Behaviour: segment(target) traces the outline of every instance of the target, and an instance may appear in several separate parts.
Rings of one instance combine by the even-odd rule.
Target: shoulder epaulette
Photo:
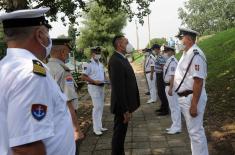
[[[38,75],[42,76],[46,76],[46,71],[44,67],[40,61],[38,60],[32,60],[33,64],[33,72]]]
[[[171,61],[175,61],[174,57],[173,59],[172,57]]]
[[[197,49],[194,49],[193,51],[195,56],[196,55],[197,55],[201,57],[204,62],[205,60],[206,65],[207,64],[207,60],[199,53]]]
[[[62,64],[60,64],[62,68],[63,67],[65,71],[70,71],[70,70],[66,65]]]
[[[193,50],[193,51],[195,55],[199,54],[198,50],[196,49]]]

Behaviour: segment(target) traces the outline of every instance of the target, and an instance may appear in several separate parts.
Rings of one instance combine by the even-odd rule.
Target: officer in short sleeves
[[[166,129],[168,134],[176,134],[181,132],[181,114],[180,107],[178,103],[177,95],[174,91],[174,78],[175,72],[178,62],[174,55],[175,55],[175,49],[169,46],[164,46],[164,51],[167,55],[169,57],[166,62],[163,69],[164,69],[163,75],[165,86],[165,90],[167,97],[171,113],[171,117],[172,123],[171,127]]]
[[[104,104],[104,90],[105,76],[104,67],[102,63],[98,60],[101,58],[101,51],[100,47],[94,47],[92,48],[91,49],[91,55],[92,57],[88,63],[83,65],[83,72],[82,79],[84,79],[88,84],[88,91],[91,97],[93,105],[92,115],[93,125],[93,133],[99,136],[103,134],[103,132],[108,130],[107,128],[103,128],[102,121],[103,110]]]
[[[51,58],[49,58],[47,65],[53,78],[55,79],[59,86],[61,90],[67,97],[67,105],[70,111],[72,117],[74,128],[74,130],[75,140],[82,139],[85,137],[81,131],[76,113],[76,111],[78,108],[78,96],[74,86],[74,80],[69,68],[64,64],[66,63],[69,58],[69,53],[72,48],[70,45],[70,40],[72,39],[66,38],[58,38],[52,40],[53,47],[52,48],[51,55],[50,53]]]
[[[7,54],[4,59],[0,62],[0,85],[1,89],[0,98],[0,107],[3,107],[5,122],[0,122],[1,126],[0,139],[1,143],[4,137],[7,138],[9,148],[2,148],[2,142],[0,145],[0,154],[3,155],[12,154],[10,153],[21,155],[29,154],[38,155],[75,155],[75,147],[72,122],[71,117],[65,103],[67,99],[61,92],[59,87],[50,75],[48,69],[41,60],[49,55],[51,46],[51,40],[48,31],[50,27],[43,14],[47,12],[50,8],[41,8],[36,9],[20,10],[8,13],[5,13],[0,16],[0,21],[3,21],[3,27],[8,46],[7,50]],[[7,128],[2,128],[2,126],[7,126]]]
[[[178,95],[178,99],[181,110],[185,118],[187,127],[191,142],[192,155],[208,155],[208,150],[207,141],[204,130],[203,125],[203,117],[206,105],[207,100],[207,96],[206,92],[205,85],[207,74],[207,65],[206,58],[204,54],[200,48],[196,44],[196,36],[199,34],[196,31],[184,28],[180,28],[180,33],[176,36],[180,38],[182,43],[184,47],[184,51],[182,56],[178,64],[175,74],[175,78],[174,82],[175,88]]]

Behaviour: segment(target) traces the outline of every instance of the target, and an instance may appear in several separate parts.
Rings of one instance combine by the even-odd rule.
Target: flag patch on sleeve
[[[73,79],[72,75],[68,75],[67,77],[66,75],[66,83],[69,84],[73,84]]]
[[[199,65],[195,65],[195,70],[198,71],[200,70],[200,66]]]

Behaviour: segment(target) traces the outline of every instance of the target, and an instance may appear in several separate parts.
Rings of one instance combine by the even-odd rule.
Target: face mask
[[[169,57],[167,53],[164,53],[163,56],[164,57],[168,59]]]
[[[41,45],[45,48],[46,52],[46,57],[48,57],[51,51],[52,45],[52,41],[50,37],[48,36],[49,43],[48,46],[46,46],[41,43]]]
[[[186,47],[183,43],[181,40],[177,46],[178,50],[180,51],[184,51]]]
[[[129,42],[126,47],[126,52],[128,53],[132,53],[134,48],[133,47]]]
[[[100,54],[95,54],[95,55],[94,59],[97,60],[98,60],[102,57],[101,56]]]
[[[149,52],[147,52],[143,55],[148,56],[149,56]]]
[[[65,61],[65,63],[69,63],[69,59],[68,57]]]

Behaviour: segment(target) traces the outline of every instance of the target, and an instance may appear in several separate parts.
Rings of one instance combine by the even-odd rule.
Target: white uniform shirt
[[[9,148],[9,139],[8,135],[7,118],[7,112],[8,110],[7,103],[2,101],[2,95],[3,97],[5,93],[4,93],[1,88],[0,95],[0,126],[1,124],[0,131],[0,155],[9,155],[11,154]],[[0,74],[2,69],[1,66],[1,61],[0,63]],[[0,76],[0,82],[2,82],[1,75]]]
[[[95,62],[95,60],[93,59],[91,59],[90,62],[87,63],[83,68],[83,74],[87,75],[88,76],[93,80],[98,80],[103,82],[105,80],[104,73],[104,68],[103,64],[99,62],[100,63]]]
[[[147,58],[145,64],[145,72],[147,72],[151,71],[151,67],[154,66],[155,68],[155,58],[151,53]]]
[[[8,126],[8,132],[4,131],[7,137],[8,133],[10,147],[18,146],[41,140],[43,141],[46,149],[47,155],[71,155],[75,154],[75,147],[72,122],[70,114],[65,103],[67,99],[65,95],[61,93],[60,89],[49,73],[45,65],[31,53],[25,49],[13,48],[8,48],[6,57],[0,62],[0,86],[1,90],[0,99],[0,109],[5,111],[3,118],[6,118],[6,122],[1,123],[1,128]],[[46,72],[46,76],[41,76],[33,72],[34,67],[33,60],[35,60],[45,68]],[[3,155],[6,150],[0,150],[0,154]],[[0,138],[2,139],[2,134]]]
[[[178,92],[182,92],[186,90],[193,90],[194,77],[198,77],[199,78],[204,79],[203,84],[203,89],[205,89],[205,80],[207,76],[207,67],[206,58],[204,54],[200,48],[195,44],[186,52],[184,52],[178,64],[175,74],[174,83],[175,89],[177,89],[179,85],[182,80],[188,66],[194,54],[194,50],[195,50],[200,53],[198,54],[200,55],[196,55],[193,60],[189,70],[187,74],[183,83],[178,91]]]
[[[173,55],[169,58],[168,58],[163,68],[163,72],[164,70],[163,74],[164,80],[165,83],[169,83],[171,79],[172,78],[170,77],[175,75],[175,72],[178,62],[174,55]]]

